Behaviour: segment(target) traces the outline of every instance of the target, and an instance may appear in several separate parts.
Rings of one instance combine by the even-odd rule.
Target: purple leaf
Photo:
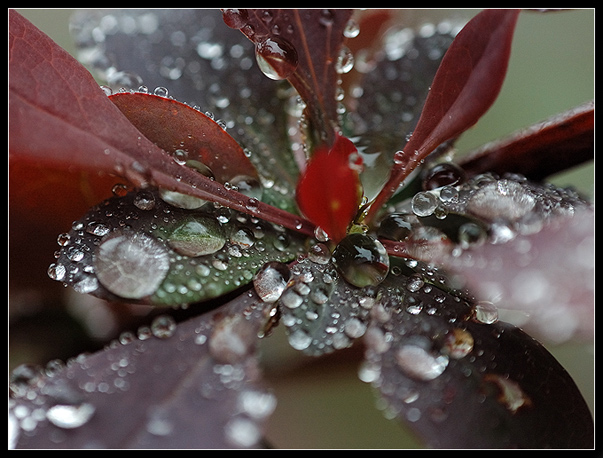
[[[123,333],[119,341],[92,355],[82,355],[52,375],[29,380],[29,384],[13,384],[12,418],[17,429],[13,430],[17,448],[236,448],[257,447],[261,445],[264,423],[274,408],[276,400],[263,384],[255,356],[257,337],[268,317],[269,308],[253,294],[243,295],[213,312],[177,325],[168,315],[161,315],[147,327],[139,328],[137,336]]]

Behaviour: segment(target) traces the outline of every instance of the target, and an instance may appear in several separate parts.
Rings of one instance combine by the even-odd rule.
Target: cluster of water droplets
[[[49,267],[48,273],[51,278],[71,286],[78,292],[167,305],[183,305],[217,296],[250,282],[259,268],[269,261],[284,262],[295,258],[301,247],[301,239],[280,227],[211,203],[202,202],[198,207],[180,195],[165,194],[146,188],[107,201],[92,209],[84,219],[74,222],[71,232],[59,235],[57,242],[61,248],[56,254],[57,261]]]

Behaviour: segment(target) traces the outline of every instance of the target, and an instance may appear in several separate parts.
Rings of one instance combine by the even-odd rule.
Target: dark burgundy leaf
[[[347,48],[342,47],[344,39],[343,32],[351,16],[351,10],[322,10],[318,9],[286,10],[271,9],[261,10],[251,9],[247,10],[224,10],[225,22],[230,25],[241,30],[256,46],[257,52],[266,59],[274,72],[273,79],[288,79],[306,103],[312,125],[319,132],[319,141],[332,145],[338,122],[336,92],[338,87],[337,80],[346,69],[349,57]]]
[[[380,353],[375,345],[367,354],[369,366],[380,373],[373,381],[397,418],[405,422],[432,447],[441,448],[592,448],[594,444],[592,416],[577,387],[567,372],[540,344],[517,328],[504,323],[485,324],[468,321],[451,324],[439,318],[429,318],[419,321],[393,315],[392,321],[369,330],[366,334],[373,337],[389,330],[388,325],[399,332],[391,333],[393,339]]]
[[[10,11],[10,70],[11,74],[9,110],[10,124],[10,153],[29,159],[122,176],[138,186],[155,185],[219,203],[249,213],[263,212],[265,218],[292,228],[299,228],[307,234],[313,234],[313,226],[302,219],[239,193],[225,189],[223,185],[175,162],[172,157],[141,134],[106,96],[88,72],[69,55],[17,13]]]
[[[257,447],[261,445],[264,422],[274,409],[276,400],[263,384],[255,356],[257,335],[267,321],[270,308],[251,293],[243,295],[212,313],[176,325],[168,315],[161,315],[148,326],[138,329],[138,336],[126,333],[103,351],[90,355],[82,355],[51,375],[12,382],[13,395],[11,414],[15,444],[19,448],[221,448]]]
[[[227,127],[227,132],[244,147],[261,177],[274,185],[266,191],[265,201],[292,212],[296,210],[293,197],[298,170],[292,156],[287,134],[287,116],[283,116],[290,101],[290,93],[263,75],[255,62],[254,45],[237,30],[232,30],[223,23],[221,11],[204,9],[184,10],[125,10],[79,11],[72,20],[72,30],[84,63],[94,68],[99,78],[115,90],[124,87],[137,90],[141,83],[152,93],[156,87],[166,88],[170,96],[206,112]]]
[[[375,214],[379,209],[395,191],[404,178],[430,153],[440,144],[456,136],[474,124],[492,104],[500,91],[506,72],[513,34],[519,10],[485,10],[472,19],[457,36],[444,57],[433,82],[420,118],[410,140],[406,145],[403,152],[396,153],[393,170],[388,181],[372,206],[371,214]]]
[[[110,99],[135,127],[158,146],[172,155],[178,150],[181,154],[181,158],[175,157],[179,162],[197,161],[209,167],[212,175],[222,184],[238,176],[245,176],[256,181],[259,179],[256,171],[243,149],[228,133],[211,118],[189,106],[172,99],[149,94],[125,92],[111,95]]]
[[[590,102],[515,133],[508,138],[491,143],[469,154],[460,163],[469,174],[476,174],[488,171],[500,174],[507,172],[519,173],[537,181],[559,172],[593,159],[594,153],[594,102]]]

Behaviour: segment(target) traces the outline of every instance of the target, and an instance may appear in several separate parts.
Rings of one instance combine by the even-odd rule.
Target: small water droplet
[[[385,249],[381,243],[372,237],[362,234],[350,234],[343,239],[335,249],[332,256],[335,267],[346,281],[357,287],[373,286],[377,285],[383,281],[389,272],[389,258]]]
[[[46,411],[46,418],[54,425],[64,429],[73,429],[81,426],[88,422],[94,413],[95,409],[93,405],[88,403],[80,403],[82,404],[68,405],[56,404]]]
[[[186,256],[196,257],[215,253],[225,245],[226,241],[222,227],[216,219],[210,217],[200,216],[195,216],[177,227],[168,238],[168,245],[177,252]]]
[[[304,350],[308,348],[312,342],[312,337],[304,331],[299,328],[288,335],[288,339],[289,343],[294,349],[299,350]]]
[[[293,45],[283,38],[276,36],[272,36],[256,44],[256,59],[261,70],[265,75],[271,79],[276,80],[286,79],[294,73],[298,64],[298,58],[296,49]]]
[[[486,324],[492,324],[498,321],[498,310],[496,306],[491,302],[485,301],[480,301],[475,304],[474,308],[474,312],[475,320],[481,323]]]
[[[385,217],[380,224],[378,235],[389,240],[401,241],[406,240],[412,232],[413,226],[417,226],[420,224],[416,216],[411,214],[397,213],[393,213]]]
[[[248,13],[246,9],[223,9],[223,19],[227,26],[235,29],[239,29],[246,25],[248,20]]]
[[[168,97],[169,93],[168,89],[164,87],[160,86],[159,86],[154,89],[153,94],[157,96],[164,97]]]
[[[323,243],[317,243],[309,248],[308,253],[308,258],[313,262],[320,264],[326,264],[330,261],[331,255],[330,251],[327,245]]]
[[[395,355],[397,363],[406,375],[412,378],[423,381],[434,380],[442,374],[448,365],[449,360],[447,356],[435,353],[427,349],[423,342],[411,342],[401,345]]]
[[[342,74],[349,73],[352,69],[354,65],[354,57],[350,49],[343,45],[339,53],[335,66],[337,73]]]
[[[347,23],[344,29],[343,33],[346,38],[353,38],[359,35],[360,31],[359,25],[358,24],[354,19],[350,19]]]
[[[70,235],[67,233],[61,233],[57,238],[57,244],[60,246],[66,246],[69,244],[70,240]]]
[[[416,292],[420,290],[424,285],[424,282],[421,275],[419,274],[414,274],[410,276],[407,278],[406,289],[410,292]]]
[[[165,339],[171,337],[174,333],[176,329],[176,323],[173,317],[166,315],[162,315],[155,317],[151,324],[151,331],[154,336],[161,339]]]
[[[266,302],[275,302],[280,298],[286,287],[290,277],[290,273],[289,269],[285,264],[274,261],[265,264],[258,272],[255,276],[253,282],[255,291],[262,300]]]
[[[159,192],[161,199],[165,202],[173,206],[180,208],[191,210],[197,209],[204,205],[206,201],[200,198],[180,193],[175,191],[171,191],[164,189],[160,189]]]
[[[138,208],[145,211],[152,210],[155,206],[155,198],[153,194],[147,191],[142,190],[138,193],[134,199],[133,204]]]
[[[420,217],[426,217],[432,215],[436,209],[439,203],[436,195],[430,192],[419,192],[412,198],[411,205],[412,210],[414,214]]]
[[[443,352],[453,359],[460,359],[468,355],[473,350],[474,342],[473,336],[468,331],[463,329],[455,328],[447,334],[444,340]]]
[[[63,265],[59,263],[56,264],[54,263],[49,266],[48,271],[48,276],[52,279],[56,281],[62,281],[65,277],[66,273],[66,269],[64,265]]]
[[[98,246],[94,259],[95,272],[100,283],[111,292],[121,297],[132,299],[138,299],[153,294],[159,286],[167,274],[170,264],[168,251],[162,243],[147,234],[125,232],[108,238]]]

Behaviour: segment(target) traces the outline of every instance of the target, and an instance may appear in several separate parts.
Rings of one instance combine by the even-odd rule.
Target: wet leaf
[[[347,48],[343,47],[344,36],[343,32],[351,16],[351,10],[328,10],[324,9],[288,10],[270,9],[262,10],[251,9],[247,10],[224,10],[225,22],[239,29],[255,44],[257,52],[268,59],[268,64],[275,73],[273,78],[286,79],[292,84],[306,104],[312,126],[318,131],[319,142],[333,143],[338,121],[336,93],[340,74],[349,71],[353,62]]]
[[[326,146],[318,147],[299,180],[296,191],[296,200],[301,211],[307,217],[316,225],[326,232],[331,239],[337,242],[345,236],[348,227],[358,210],[362,197],[362,189],[359,177],[359,171],[363,163],[353,143],[345,137],[337,136],[334,144],[331,149]]]
[[[430,153],[440,144],[458,135],[471,126],[484,114],[497,97],[505,77],[518,10],[485,10],[473,18],[459,33],[445,55],[434,79],[420,118],[411,138],[402,151],[396,154],[394,168],[383,190],[374,202],[372,212],[376,212],[395,191],[403,179]]]
[[[472,321],[449,321],[436,316],[418,318],[404,313],[393,313],[395,306],[381,322],[374,322],[367,332],[367,360],[360,376],[378,388],[388,405],[388,415],[405,422],[431,447],[442,448],[591,448],[594,440],[592,418],[588,408],[571,377],[542,346],[519,329],[504,323],[484,324]]]
[[[268,307],[252,293],[243,295],[213,312],[176,325],[171,317],[163,314],[135,334],[127,332],[101,352],[90,355],[82,355],[48,375],[13,376],[10,420],[15,427],[12,432],[16,448],[253,448],[261,446],[265,421],[274,410],[276,399],[263,383],[256,359],[257,334],[267,319]]]
[[[83,62],[94,69],[99,78],[116,91],[121,87],[137,90],[141,84],[151,93],[158,87],[165,88],[170,96],[199,109],[225,125],[228,132],[246,151],[266,186],[264,200],[280,208],[295,211],[293,195],[298,171],[292,156],[287,133],[287,117],[283,115],[291,101],[289,93],[262,74],[255,61],[254,45],[237,30],[233,30],[224,24],[220,10],[170,10],[128,10],[78,11],[72,20],[72,31]]]
[[[189,106],[175,100],[150,94],[138,93],[117,93],[110,96],[111,100],[137,129],[158,146],[174,156],[175,160],[193,168],[205,165],[210,168],[208,172],[221,183],[229,182],[236,177],[247,177],[258,182],[258,175],[243,149],[226,131],[211,118]]]
[[[507,138],[489,144],[463,158],[461,165],[470,174],[484,173],[488,171],[501,174],[506,172],[519,173],[537,181],[590,160],[594,159],[594,103],[590,102],[515,133]]]
[[[73,224],[72,230],[58,238],[62,247],[56,261],[49,269],[50,277],[71,286],[78,292],[91,294],[114,301],[138,302],[162,306],[179,306],[218,297],[249,283],[258,269],[268,261],[286,262],[295,258],[303,247],[304,238],[282,228],[224,207],[216,209],[213,204],[181,194],[145,189],[107,200],[90,210],[87,215]]]

